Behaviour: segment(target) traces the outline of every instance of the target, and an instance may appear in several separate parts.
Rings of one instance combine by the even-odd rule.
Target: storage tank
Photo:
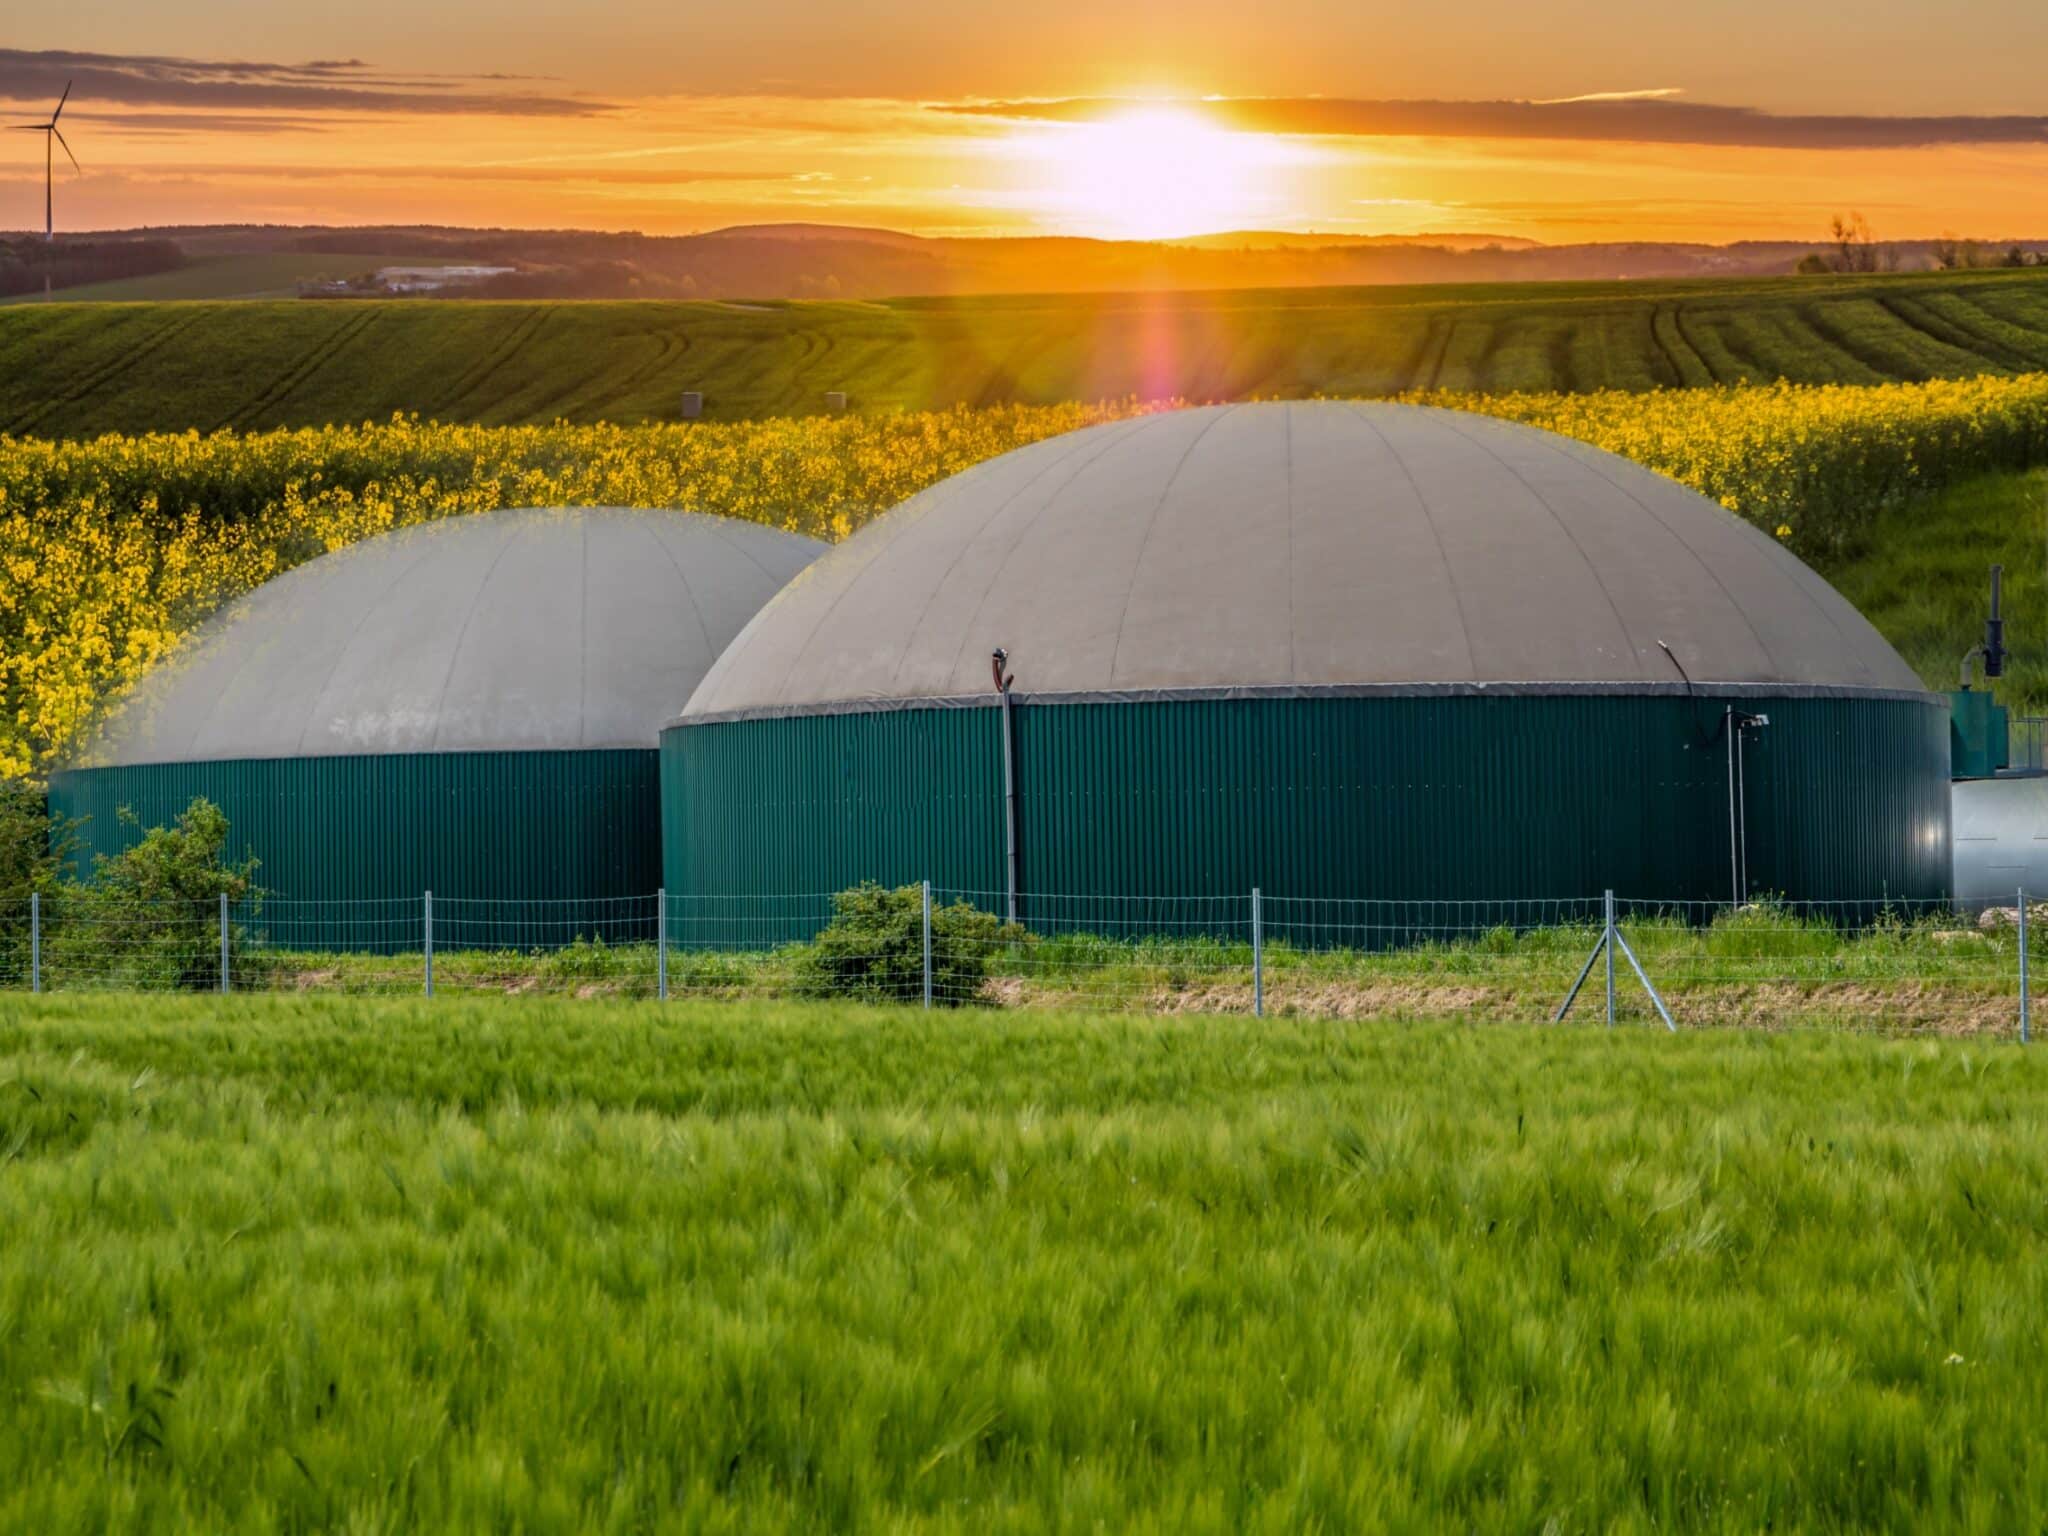
[[[118,851],[204,795],[228,814],[235,852],[259,857],[258,883],[281,901],[334,903],[325,920],[300,914],[296,942],[319,947],[374,946],[383,903],[415,903],[430,888],[439,900],[532,903],[467,928],[471,941],[522,945],[610,929],[622,898],[649,899],[660,883],[657,737],[726,644],[777,590],[825,547],[764,526],[682,512],[587,508],[514,510],[452,517],[383,535],[306,562],[229,605],[135,690],[76,763],[51,777],[51,809],[80,822],[81,858]]]
[[[1581,442],[1492,418],[1394,404],[1321,402],[1200,408],[1106,424],[1008,453],[917,495],[807,568],[746,627],[663,736],[664,878],[671,891],[710,895],[830,891],[869,878],[985,893],[1033,893],[1158,899],[1222,895],[1441,902],[1565,899],[1725,900],[1736,892],[1849,902],[1943,900],[1950,887],[1948,709],[1844,598],[1777,543],[1687,487]]]
[[[1992,906],[2013,907],[2022,888],[2048,900],[2048,776],[2029,775],[1958,780],[1953,788],[1954,894],[1958,905],[1973,912]]]

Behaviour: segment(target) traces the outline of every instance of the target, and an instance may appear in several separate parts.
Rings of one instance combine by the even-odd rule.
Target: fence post
[[[665,1002],[669,996],[668,979],[668,957],[665,886],[657,891],[657,967],[658,999]]]
[[[2018,921],[2017,928],[2019,951],[2019,1038],[2023,1045],[2030,1042],[2030,1007],[2027,900],[2023,887],[2016,892]]]
[[[1606,1021],[1608,1028],[1614,1027],[1616,1018],[1615,949],[1616,928],[1614,894],[1611,888],[1604,893],[1604,938],[1605,960]]]
[[[922,975],[923,1007],[928,1010],[933,1006],[933,967],[932,883],[927,879],[922,882]]]
[[[230,967],[230,933],[229,900],[227,892],[223,890],[219,897],[219,990],[224,996],[231,990]]]
[[[1254,886],[1251,893],[1251,920],[1254,1018],[1264,1018],[1262,899],[1260,889]]]
[[[41,956],[40,892],[31,892],[31,989],[33,993],[41,993]]]
[[[424,995],[430,999],[434,994],[433,963],[433,902],[431,890],[426,890],[423,899],[424,984]]]

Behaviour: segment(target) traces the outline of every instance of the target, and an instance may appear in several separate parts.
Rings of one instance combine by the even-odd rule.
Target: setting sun
[[[1017,149],[1031,171],[1027,191],[1041,219],[1074,232],[1110,238],[1151,239],[1204,234],[1259,225],[1271,217],[1284,199],[1277,179],[1302,153],[1272,136],[1231,131],[1184,107],[1139,106],[1098,121],[1046,126],[1023,135]]]

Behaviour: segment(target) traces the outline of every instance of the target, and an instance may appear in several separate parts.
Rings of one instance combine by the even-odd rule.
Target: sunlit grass
[[[1333,1025],[1321,1022],[602,1004],[61,999],[0,1004],[0,1327],[8,1368],[0,1385],[0,1523],[19,1529],[519,1528],[1266,1529],[2032,1528],[2048,1501],[2048,1477],[2024,1430],[2043,1413],[2048,1296],[2039,1193],[2048,1174],[2044,1079],[2017,1047],[1793,1036]]]
[[[1945,911],[1859,913],[1853,920],[1761,901],[1699,921],[1696,913],[1623,912],[1621,930],[1683,1025],[1782,1028],[1817,1025],[1868,1031],[2011,1035],[2018,1025],[2018,949],[2010,913],[1979,920]],[[1333,930],[1315,944],[1269,930],[1260,957],[1265,1009],[1274,1015],[1530,1022],[1550,1017],[1600,938],[1597,921],[1433,933],[1425,928]],[[993,940],[985,949],[986,978],[969,1001],[1003,1005],[1171,1012],[1242,1013],[1254,1007],[1254,954],[1249,933],[1125,934],[1026,931],[1022,938]],[[556,949],[437,949],[435,989],[516,997],[559,993],[584,999],[650,999],[658,994],[660,962],[654,944],[586,939]],[[414,994],[425,990],[425,956],[417,950],[382,953],[305,951],[270,947],[258,914],[236,963],[234,986],[253,991]],[[673,944],[666,955],[671,997],[778,1003],[810,995],[800,942],[733,950]],[[46,986],[76,990],[103,984],[90,969],[45,971]],[[1622,1010],[1646,1018],[1651,1008],[1622,963]],[[920,981],[912,976],[901,1002],[921,1002]],[[150,985],[148,977],[111,976],[116,986]],[[1597,982],[1585,1006],[1604,1008]]]

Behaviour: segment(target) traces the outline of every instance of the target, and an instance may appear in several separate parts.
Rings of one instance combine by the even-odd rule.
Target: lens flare
[[[1025,200],[1045,223],[1071,233],[1123,239],[1161,239],[1254,227],[1287,206],[1286,168],[1300,160],[1302,152],[1274,136],[1233,131],[1180,106],[1141,106],[1095,122],[1033,127],[1014,146],[1026,166]]]

